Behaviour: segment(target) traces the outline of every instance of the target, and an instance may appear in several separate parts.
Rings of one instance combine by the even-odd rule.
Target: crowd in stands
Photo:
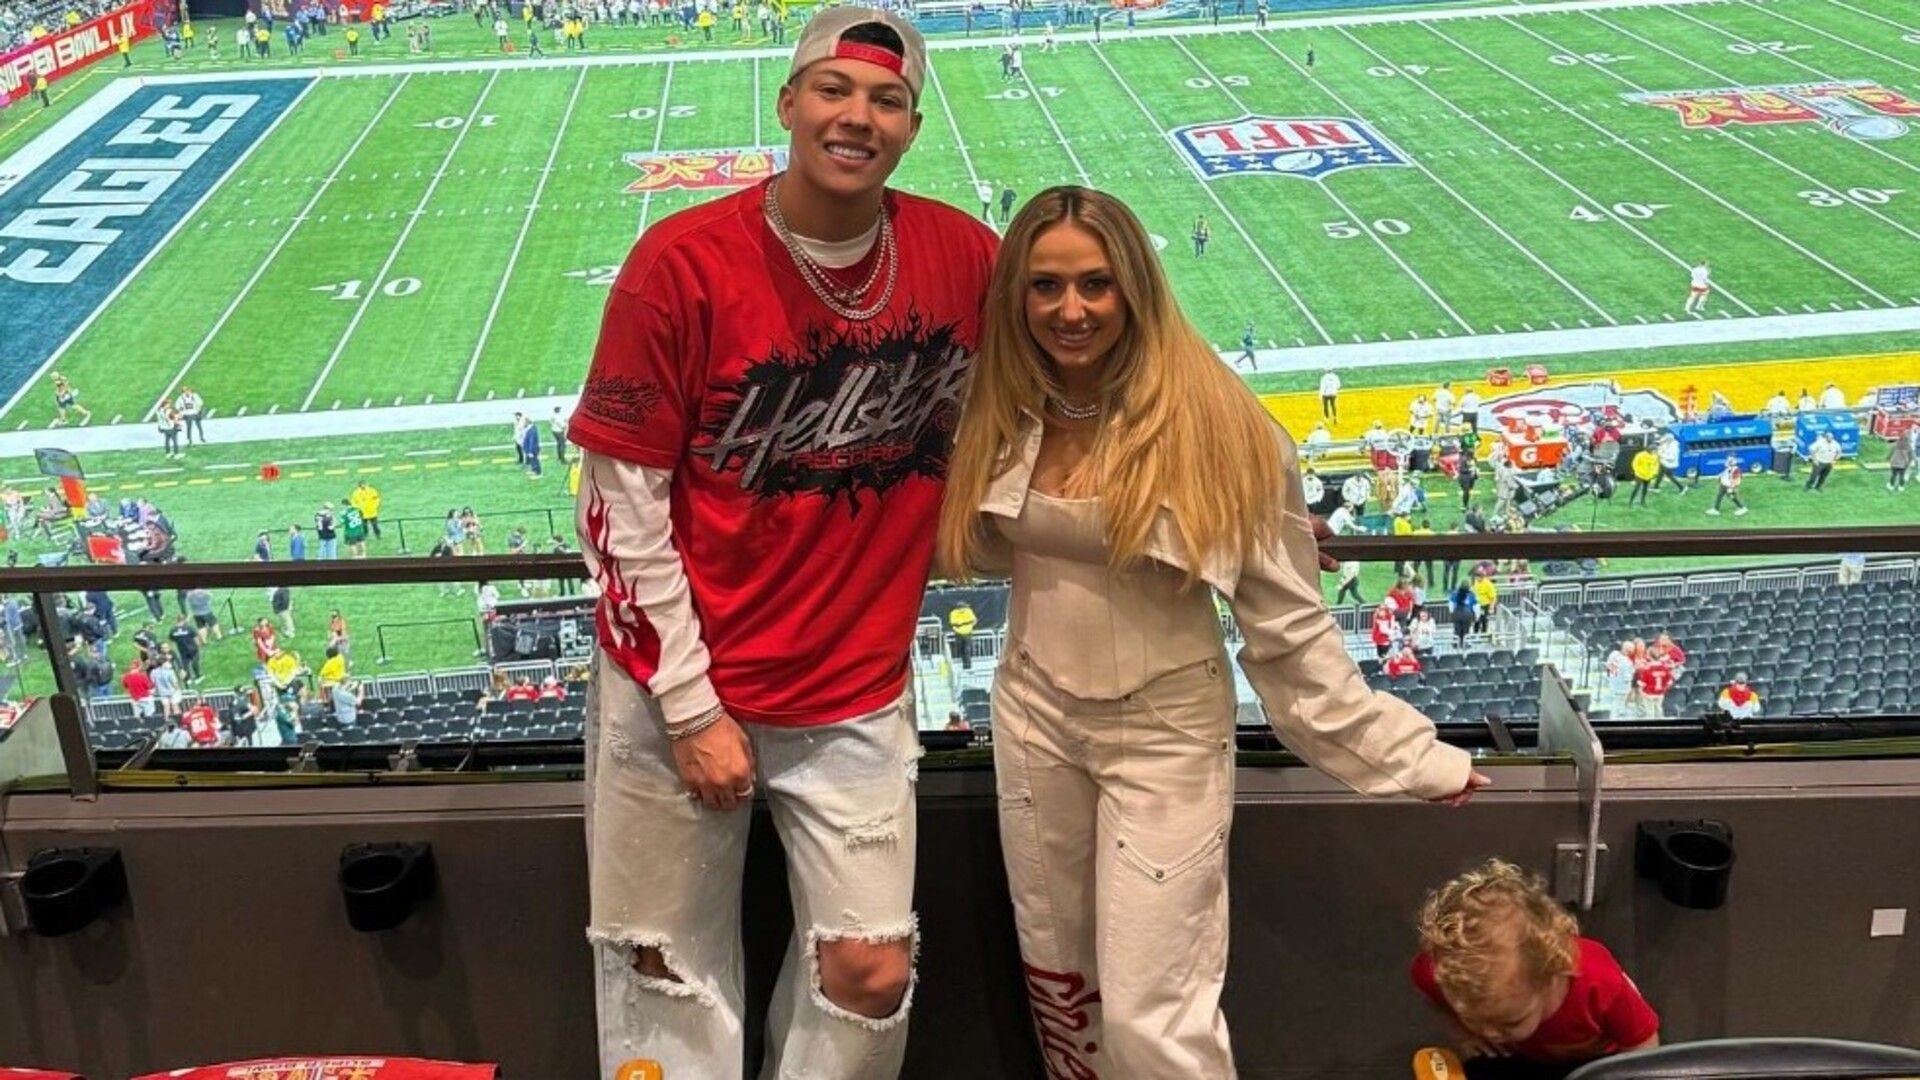
[[[0,53],[5,53],[41,38],[100,16],[122,5],[111,0],[0,0]]]

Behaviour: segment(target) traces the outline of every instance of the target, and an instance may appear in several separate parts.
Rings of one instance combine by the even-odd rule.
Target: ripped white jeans
[[[744,1071],[744,1006],[740,895],[750,811],[712,811],[689,799],[676,770],[655,702],[616,665],[601,662],[587,711],[587,820],[591,901],[589,936],[596,954],[601,1074],[609,1080],[633,1058],[658,1061],[667,1077],[739,1080]],[[910,692],[886,709],[832,724],[799,729],[744,724],[755,754],[756,788],[766,797],[786,853],[796,927],[770,1005],[765,1078],[847,1080],[897,1077],[904,1054],[914,978],[892,1016],[875,1019],[840,1008],[822,992],[817,957],[820,942],[908,940],[917,954],[917,930],[912,903],[916,833],[915,772],[920,753]],[[677,981],[649,978],[632,967],[636,947],[657,947]]]

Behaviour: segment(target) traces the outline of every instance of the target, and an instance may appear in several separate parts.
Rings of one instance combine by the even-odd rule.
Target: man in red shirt
[[[788,856],[796,935],[770,1011],[768,1073],[862,1079],[896,1076],[903,1057],[913,975],[916,730],[906,662],[931,557],[951,438],[974,348],[996,241],[990,230],[948,206],[887,189],[885,183],[917,132],[926,57],[920,35],[895,15],[838,6],[815,14],[797,47],[777,111],[791,137],[789,169],[766,183],[671,216],[646,230],[617,278],[569,439],[583,450],[577,526],[601,596],[596,616],[600,654],[587,730],[591,928],[598,955],[601,1072],[638,1057],[658,1060],[668,1074],[733,1080],[743,1069],[739,896],[752,792],[763,785]]]
[[[1663,655],[1651,654],[1637,667],[1635,678],[1644,718],[1657,719],[1664,717],[1664,698],[1674,684],[1674,669]]]
[[[135,658],[122,678],[122,684],[132,702],[135,715],[143,720],[152,718],[154,711],[154,685],[144,666],[139,660]]]
[[[196,746],[211,747],[221,743],[222,733],[217,712],[202,699],[196,699],[193,705],[182,714],[181,724]]]
[[[1421,661],[1410,647],[1403,647],[1389,659],[1383,667],[1388,677],[1397,678],[1420,673],[1423,669]]]

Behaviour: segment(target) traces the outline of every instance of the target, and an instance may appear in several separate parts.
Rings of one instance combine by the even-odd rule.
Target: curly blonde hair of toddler
[[[1544,881],[1503,860],[1492,859],[1430,892],[1417,918],[1421,952],[1433,959],[1435,979],[1448,1000],[1465,1009],[1494,1000],[1512,990],[1515,976],[1527,979],[1535,987],[1544,987],[1556,976],[1574,974],[1579,924],[1547,891]]]

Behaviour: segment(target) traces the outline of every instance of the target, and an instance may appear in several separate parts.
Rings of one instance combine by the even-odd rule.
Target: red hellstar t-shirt
[[[997,238],[969,216],[944,204],[892,191],[885,196],[897,243],[900,274],[887,308],[864,323],[841,319],[813,294],[764,216],[764,184],[663,219],[641,238],[616,281],[569,439],[596,454],[671,473],[671,530],[711,660],[708,676],[729,713],[744,721],[797,727],[832,722],[883,708],[900,694],[928,570],[952,438],[974,349]],[[660,635],[639,605],[609,591],[597,612],[601,648],[644,688],[660,666]],[[618,545],[603,494],[589,485],[581,493],[586,541],[598,552]],[[880,254],[876,249],[843,276],[861,281]]]

